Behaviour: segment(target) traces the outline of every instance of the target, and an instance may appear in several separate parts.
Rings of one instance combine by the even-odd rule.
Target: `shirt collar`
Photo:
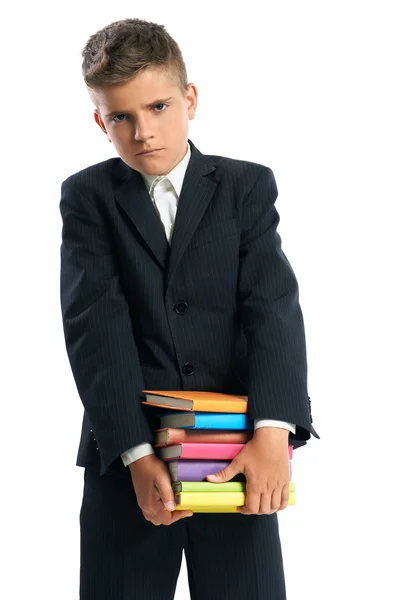
[[[187,143],[187,151],[185,155],[181,161],[166,175],[168,179],[173,186],[178,197],[179,197],[182,187],[184,178],[188,164],[190,160],[191,155],[191,151],[189,143]],[[154,175],[149,175],[141,173],[144,180],[149,191],[153,181],[160,176]]]

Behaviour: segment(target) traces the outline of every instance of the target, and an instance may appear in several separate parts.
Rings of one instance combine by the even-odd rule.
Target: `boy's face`
[[[194,118],[197,102],[197,90],[194,84],[188,84],[185,96],[174,77],[158,69],[147,68],[126,83],[95,90],[89,89],[89,94],[96,107],[94,115],[95,120],[113,144],[122,160],[135,170],[148,175],[164,175],[170,172],[182,159],[186,153],[188,136],[188,122]],[[140,154],[146,149],[157,149],[158,151],[147,154]]]

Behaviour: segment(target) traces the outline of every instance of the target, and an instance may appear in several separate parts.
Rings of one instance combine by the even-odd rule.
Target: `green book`
[[[232,482],[218,483],[189,481],[191,482],[178,482],[171,484],[175,494],[178,494],[182,492],[246,492],[246,482]],[[290,482],[290,492],[294,492],[294,482]]]
[[[246,486],[245,482],[236,482],[214,483],[203,481],[199,482],[195,481],[190,481],[186,482],[178,482],[171,484],[175,494],[182,492],[242,492],[246,491]]]

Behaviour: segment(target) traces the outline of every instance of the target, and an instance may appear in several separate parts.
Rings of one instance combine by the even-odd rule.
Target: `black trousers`
[[[85,468],[83,497],[80,515],[81,539],[80,600],[173,600],[184,550],[186,557],[191,600],[286,600],[284,573],[277,515],[206,514],[196,513],[169,526],[156,526],[145,519],[137,503],[129,469],[124,467],[101,476]]]

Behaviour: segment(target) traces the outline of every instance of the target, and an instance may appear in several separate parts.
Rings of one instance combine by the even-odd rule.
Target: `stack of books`
[[[237,508],[245,504],[246,484],[244,475],[240,474],[227,483],[213,483],[206,481],[206,477],[226,467],[237,455],[252,437],[254,428],[252,421],[247,415],[247,397],[210,392],[176,391],[156,391],[144,390],[146,397],[145,405],[164,408],[164,412],[158,414],[159,428],[155,430],[153,443],[157,456],[167,464],[170,473],[172,486],[175,492],[176,510],[190,510],[194,512],[237,512]],[[290,487],[289,505],[295,504],[295,483],[291,480]],[[290,470],[290,480],[292,477],[292,446],[288,446]]]

